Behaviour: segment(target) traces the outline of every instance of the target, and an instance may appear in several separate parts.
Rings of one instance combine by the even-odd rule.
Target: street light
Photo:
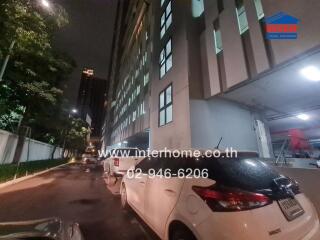
[[[46,0],[42,0],[41,2],[42,6],[46,8],[50,8],[50,3]]]
[[[78,110],[74,108],[74,109],[71,110],[73,114],[74,113],[78,113]]]

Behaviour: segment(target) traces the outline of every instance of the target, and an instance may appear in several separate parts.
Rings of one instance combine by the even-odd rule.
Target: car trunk
[[[280,175],[265,163],[255,158],[236,158],[232,159],[213,159],[205,162],[203,166],[209,169],[209,177],[216,181],[217,185],[248,192],[264,194],[272,200],[272,204],[251,210],[252,216],[256,221],[257,225],[267,233],[271,239],[302,239],[315,225],[317,221],[316,213],[312,204],[300,191],[297,183],[293,180],[284,176]]]

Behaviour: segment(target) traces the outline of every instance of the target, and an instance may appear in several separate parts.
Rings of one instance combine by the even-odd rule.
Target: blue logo
[[[281,12],[278,13],[265,19],[266,27],[266,38],[270,40],[292,40],[297,39],[297,34],[298,24],[300,20],[296,18]]]

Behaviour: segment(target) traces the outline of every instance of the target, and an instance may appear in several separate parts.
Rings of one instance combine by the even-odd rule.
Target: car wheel
[[[126,210],[130,208],[129,207],[127,200],[127,194],[125,185],[123,185],[121,189],[121,207]]]
[[[182,227],[177,229],[172,232],[170,240],[197,240],[196,238],[190,230],[186,228],[182,228]]]

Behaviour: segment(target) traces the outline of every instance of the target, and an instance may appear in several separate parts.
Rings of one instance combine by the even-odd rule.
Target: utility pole
[[[10,56],[13,50],[14,46],[16,42],[17,41],[13,40],[10,46],[9,51],[5,59],[1,69],[0,76],[0,82],[3,81],[3,78],[7,65],[10,58]]]

